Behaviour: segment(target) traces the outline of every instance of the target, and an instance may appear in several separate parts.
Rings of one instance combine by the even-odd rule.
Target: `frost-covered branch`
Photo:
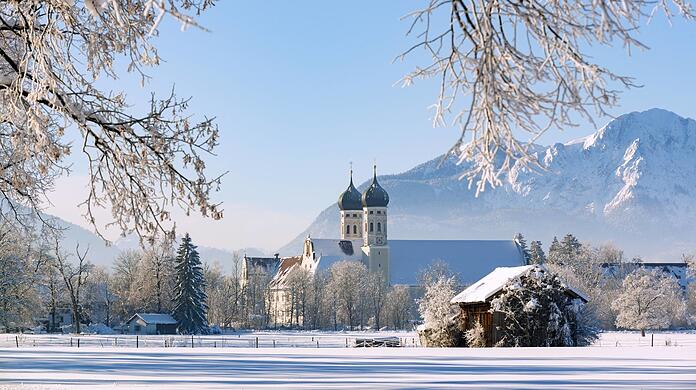
[[[188,100],[177,98],[173,92],[163,99],[152,98],[146,111],[138,114],[129,106],[123,93],[100,90],[94,83],[99,77],[118,78],[114,63],[126,59],[128,70],[147,80],[145,69],[159,64],[160,58],[151,41],[164,15],[171,15],[185,26],[197,26],[194,16],[214,4],[212,0],[150,0],[146,1],[96,0],[34,0],[0,3],[0,156],[0,199],[4,199],[3,215],[29,210],[30,214],[39,215],[57,178],[70,172],[63,160],[73,151],[65,132],[79,131],[81,149],[86,158],[89,175],[89,188],[83,203],[86,218],[100,234],[94,216],[96,208],[110,208],[114,224],[123,234],[135,232],[142,238],[151,239],[159,233],[174,234],[174,225],[170,222],[172,208],[178,207],[217,219],[223,217],[219,205],[210,201],[210,193],[218,189],[220,177],[207,177],[204,157],[212,153],[218,142],[218,129],[211,118],[194,123],[187,112]]]
[[[632,78],[618,74],[594,61],[585,50],[592,44],[608,45],[621,44],[629,53],[634,48],[648,48],[636,38],[641,27],[656,11],[662,10],[668,17],[677,14],[692,20],[695,14],[688,0],[638,0],[616,1],[582,0],[565,1],[483,0],[428,0],[427,6],[408,15],[412,22],[408,33],[417,37],[417,42],[401,54],[401,59],[417,51],[424,51],[431,61],[424,66],[418,67],[401,80],[406,87],[419,78],[436,78],[441,86],[434,108],[433,125],[442,126],[452,123],[461,129],[461,135],[448,154],[455,154],[462,161],[475,160],[474,168],[464,174],[479,191],[502,184],[502,177],[516,164],[529,168],[540,168],[535,158],[530,155],[529,147],[547,128],[561,129],[576,125],[578,117],[593,122],[594,114],[607,115],[607,109],[617,104],[620,90],[637,86]],[[517,137],[526,133],[530,136],[528,142],[519,141]]]

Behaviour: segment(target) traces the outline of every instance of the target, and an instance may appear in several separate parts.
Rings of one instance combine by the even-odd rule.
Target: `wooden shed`
[[[171,315],[163,313],[136,313],[125,323],[125,327],[130,334],[157,335],[172,334],[176,334],[177,328],[177,322]]]
[[[540,272],[549,272],[546,268],[540,265],[528,265],[516,267],[499,267],[454,297],[450,302],[459,306],[461,311],[459,316],[460,330],[465,331],[471,329],[478,323],[483,327],[487,346],[494,346],[502,337],[498,330],[503,324],[505,317],[503,313],[497,312],[491,312],[491,302],[507,284],[531,270],[535,269]],[[579,299],[586,304],[587,299],[581,292],[567,285],[565,293],[574,299]]]

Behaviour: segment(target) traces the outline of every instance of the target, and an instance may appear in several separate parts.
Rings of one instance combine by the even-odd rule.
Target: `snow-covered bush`
[[[507,284],[496,298],[491,301],[491,312],[501,312],[505,318],[498,330],[502,336],[496,346],[521,346],[525,347],[540,346],[570,346],[585,345],[595,339],[597,331],[592,325],[591,318],[582,318],[589,314],[582,309],[582,304],[579,299],[572,297],[567,293],[568,288],[558,276],[542,269],[534,268]]]
[[[425,290],[424,296],[418,301],[418,309],[424,323],[418,328],[419,335],[422,345],[430,347],[447,347],[460,345],[461,340],[461,336],[456,325],[454,313],[450,300],[455,296],[456,278],[447,272],[440,269],[441,265],[436,264],[424,275],[423,279]]]
[[[485,331],[483,327],[480,322],[476,321],[475,325],[464,333],[464,337],[466,341],[468,347],[486,347]]]
[[[669,328],[675,321],[683,319],[685,311],[685,303],[681,293],[679,285],[676,279],[657,269],[649,270],[639,268],[627,276],[623,282],[623,291],[615,299],[612,306],[618,313],[616,325],[621,328],[641,330],[643,337],[646,329],[662,329]]]
[[[86,331],[89,333],[95,334],[108,335],[115,334],[115,331],[110,327],[102,323],[94,323],[87,326]]]

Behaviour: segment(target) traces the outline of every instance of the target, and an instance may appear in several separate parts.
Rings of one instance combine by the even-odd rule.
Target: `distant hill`
[[[89,258],[92,263],[106,267],[110,267],[118,255],[125,250],[138,249],[140,245],[138,240],[134,235],[116,240],[111,246],[107,246],[103,240],[90,231],[84,228],[61,219],[57,218],[61,226],[67,228],[64,234],[63,247],[67,250],[73,251],[75,247],[79,242],[81,250],[89,246]],[[198,250],[202,261],[212,264],[218,262],[226,272],[232,271],[235,257],[233,251],[222,249],[203,246],[198,246]],[[264,251],[256,248],[245,248],[238,251],[242,257],[245,253],[251,256],[262,256],[266,254]]]
[[[506,239],[521,231],[529,240],[540,239],[547,246],[553,236],[572,232],[581,239],[597,243],[613,241],[629,255],[640,255],[649,259],[665,258],[676,259],[683,252],[696,252],[696,122],[660,108],[622,115],[587,137],[562,144],[536,147],[532,150],[545,172],[533,172],[516,165],[505,178],[503,187],[485,191],[477,199],[465,180],[458,179],[471,165],[458,165],[453,157],[440,164],[441,156],[400,174],[379,176],[380,183],[390,194],[390,237],[405,239]],[[280,250],[282,256],[300,252],[302,240],[309,234],[315,237],[335,237],[339,235],[337,206],[333,202],[294,240]],[[358,187],[362,190],[366,188],[367,182]],[[336,188],[337,196],[344,188]]]

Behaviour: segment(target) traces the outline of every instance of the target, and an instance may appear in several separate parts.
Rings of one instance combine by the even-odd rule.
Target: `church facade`
[[[305,238],[301,255],[280,258],[269,286],[273,295],[274,322],[280,324],[288,322],[286,312],[285,281],[292,270],[301,267],[313,274],[329,269],[334,263],[345,260],[362,262],[371,273],[380,274],[386,284],[417,287],[419,274],[436,261],[446,262],[451,271],[457,274],[462,284],[470,285],[496,268],[525,265],[524,255],[515,240],[389,240],[389,195],[377,180],[376,167],[373,167],[373,179],[363,193],[354,186],[351,170],[348,188],[339,195],[337,203],[340,221],[339,238]]]

